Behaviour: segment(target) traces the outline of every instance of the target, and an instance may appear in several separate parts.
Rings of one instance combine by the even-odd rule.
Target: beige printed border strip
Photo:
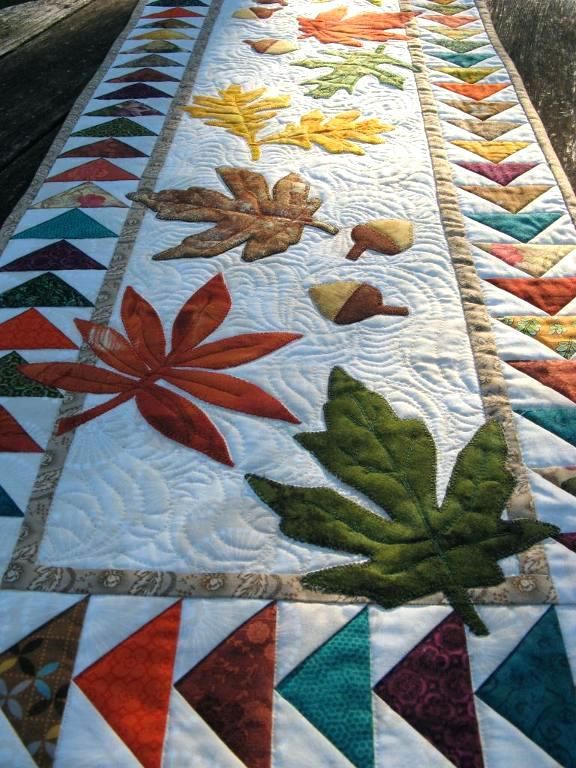
[[[199,597],[227,597],[279,599],[318,602],[363,602],[345,596],[322,594],[305,590],[296,576],[280,574],[241,573],[208,573],[192,574],[138,570],[77,569],[44,566],[37,560],[52,498],[72,437],[67,435],[50,440],[12,559],[4,575],[3,589],[11,589],[99,594],[124,594]],[[512,415],[479,282],[464,234],[464,225],[453,185],[432,90],[428,79],[416,23],[411,22],[409,48],[417,69],[416,78],[436,179],[439,203],[445,227],[445,231],[459,284],[487,416],[499,418],[506,426],[511,455],[511,466],[521,481],[511,512],[514,516],[533,514],[532,501],[512,419]],[[524,604],[555,602],[556,598],[542,547],[535,547],[521,558],[521,574],[508,578],[496,588],[470,591],[475,603]],[[192,57],[141,182],[142,187],[152,185],[163,163],[180,118],[176,104],[189,98],[204,49],[221,7],[222,0],[213,0],[192,53]],[[108,319],[144,215],[144,208],[129,213],[96,305],[93,321],[102,322]],[[147,0],[141,1],[129,25],[71,115],[31,188],[10,220],[11,231],[32,200],[87,102],[140,17]],[[554,171],[570,189],[541,125],[532,123]],[[63,402],[62,415],[77,410],[83,398],[69,395]],[[522,104],[527,100],[517,74],[511,68],[510,73]],[[425,605],[443,603],[442,595],[433,595],[414,604]],[[399,0],[402,10],[411,10],[408,0]],[[494,34],[491,25],[485,25],[489,36]],[[500,56],[499,41],[493,44]],[[82,359],[90,358],[84,349]]]

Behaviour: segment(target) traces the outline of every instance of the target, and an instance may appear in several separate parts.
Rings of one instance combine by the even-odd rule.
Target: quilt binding
[[[2,589],[89,594],[112,594],[187,597],[224,597],[295,600],[307,602],[364,603],[366,599],[318,593],[304,588],[298,575],[259,573],[186,573],[144,570],[88,569],[42,565],[37,561],[53,494],[73,436],[66,435],[49,440],[14,550],[2,580]],[[414,71],[430,153],[442,223],[457,278],[486,415],[498,415],[505,429],[510,455],[509,466],[518,478],[518,487],[508,509],[510,517],[535,517],[534,504],[513,421],[513,417],[487,311],[465,234],[464,223],[454,188],[435,102],[425,65]],[[127,38],[134,29],[148,0],[139,0],[124,31],[72,109],[28,189],[0,230],[0,251],[6,246],[24,212],[32,203],[81,114]],[[533,604],[558,602],[542,544],[519,556],[520,574],[508,577],[497,587],[469,590],[475,604]],[[484,0],[474,0],[491,45],[504,64],[518,98],[559,187],[571,217],[576,220],[576,197],[516,68],[501,43]],[[138,188],[154,183],[156,172],[161,169],[181,116],[177,105],[191,93],[204,50],[224,0],[212,0],[182,80],[176,92]],[[146,209],[130,209],[93,311],[92,322],[104,322],[109,317]],[[409,50],[414,62],[423,65],[423,54],[415,19],[407,25]],[[63,401],[61,415],[77,410],[85,396],[66,395]],[[414,605],[438,605],[446,602],[440,593],[410,602]],[[83,346],[78,359],[83,362],[93,362],[93,355]],[[411,11],[410,0],[398,0],[401,11]]]

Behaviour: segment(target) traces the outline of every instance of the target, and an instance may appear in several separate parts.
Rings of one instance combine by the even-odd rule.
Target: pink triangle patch
[[[51,177],[45,181],[50,182],[85,181],[85,180],[102,181],[139,180],[134,174],[128,172],[105,159],[98,159],[80,165]]]
[[[529,163],[513,162],[496,164],[488,162],[484,163],[480,162],[457,162],[458,165],[468,170],[480,175],[503,186],[507,185],[526,172],[536,167],[537,163]]]

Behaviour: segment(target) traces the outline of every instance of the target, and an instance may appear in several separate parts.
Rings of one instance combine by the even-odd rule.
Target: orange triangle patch
[[[477,17],[468,16],[464,16],[434,15],[428,14],[423,16],[421,18],[439,23],[451,28],[455,28],[466,25],[479,20]],[[483,32],[483,29],[478,29],[478,33]]]
[[[510,83],[484,84],[476,84],[444,82],[438,82],[434,84],[459,95],[467,97],[476,101],[481,101],[509,87]]]
[[[145,768],[161,768],[164,742],[181,613],[181,601],[170,607],[131,635],[85,670],[74,680],[98,711]]]
[[[547,191],[552,188],[550,185],[535,185],[500,187],[501,186],[478,186],[468,185],[460,187],[464,190],[503,208],[511,213],[517,213],[523,209]]]
[[[510,366],[524,373],[544,385],[553,389],[566,397],[576,404],[576,362],[568,360],[532,360],[528,361],[507,361]]]
[[[16,420],[4,407],[0,406],[0,452],[37,453],[43,452],[43,450],[28,434],[20,425]]]
[[[0,349],[77,349],[77,345],[72,342],[69,338],[50,322],[37,309],[30,309],[0,324]]]
[[[556,314],[576,297],[576,277],[558,277],[554,278],[492,278],[485,281],[539,308],[551,315]]]

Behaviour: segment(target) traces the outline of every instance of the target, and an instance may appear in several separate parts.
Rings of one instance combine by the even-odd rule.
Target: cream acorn
[[[239,9],[232,14],[232,17],[249,20],[258,20],[270,18],[278,8],[266,8],[255,7],[251,8],[245,8]]]
[[[386,255],[395,255],[412,247],[414,240],[414,231],[413,224],[408,220],[384,219],[377,219],[355,226],[352,230],[351,235],[355,244],[345,258],[355,261],[368,249],[377,251]]]
[[[243,42],[251,46],[255,52],[265,54],[280,55],[298,50],[298,46],[294,41],[279,39],[261,39],[259,40],[244,40]]]
[[[342,281],[331,283],[321,284],[310,288],[309,293],[314,303],[322,315],[337,324],[347,325],[355,323],[377,315],[390,315],[405,316],[409,314],[408,307],[384,305],[381,291],[372,285],[355,281]]]

